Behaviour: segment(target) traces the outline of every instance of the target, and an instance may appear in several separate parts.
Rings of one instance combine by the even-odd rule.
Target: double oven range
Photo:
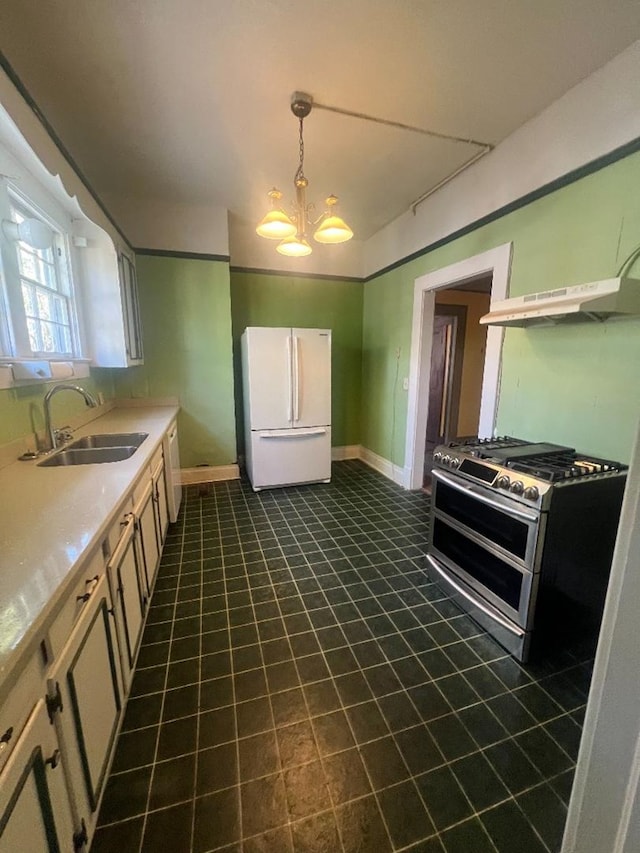
[[[529,442],[508,436],[439,446],[433,456],[431,519],[427,574],[518,659],[524,662],[547,643],[568,642],[597,634],[604,602],[626,478],[626,465],[578,454],[572,448],[551,444]]]

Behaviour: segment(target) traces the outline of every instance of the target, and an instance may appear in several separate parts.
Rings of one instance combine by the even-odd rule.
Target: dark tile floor
[[[217,483],[204,498],[192,487],[166,545],[113,768],[107,785],[92,853],[204,853],[215,850],[230,853],[381,853],[403,850],[424,853],[548,853],[560,847],[590,676],[590,663],[565,654],[536,668],[520,666],[427,580],[422,569],[428,526],[428,496],[403,491],[356,461],[335,464],[332,483],[254,493],[245,482]]]

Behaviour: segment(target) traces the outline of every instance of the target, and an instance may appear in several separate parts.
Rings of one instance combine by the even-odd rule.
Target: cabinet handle
[[[47,709],[50,722],[52,725],[54,722],[55,713],[63,710],[62,696],[60,690],[59,682],[56,682],[55,687],[55,693],[52,695],[47,694],[45,697],[45,702]]]
[[[45,765],[50,765],[54,770],[58,766],[60,759],[60,749],[55,749],[53,753],[50,757],[45,760]]]
[[[99,575],[97,575],[92,578],[85,580],[85,586],[92,586],[85,593],[76,597],[76,601],[86,603],[89,599],[93,593],[99,581]]]
[[[9,727],[0,738],[0,754],[6,749],[12,737],[14,731],[13,727]]]

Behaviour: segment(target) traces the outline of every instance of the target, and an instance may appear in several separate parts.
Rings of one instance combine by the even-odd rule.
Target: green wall
[[[52,383],[40,383],[11,389],[0,390],[0,445],[7,443],[20,438],[33,435],[36,431],[41,432],[44,428],[43,398]],[[63,426],[69,418],[84,412],[85,404],[79,395],[71,393],[61,393],[52,400],[51,414],[54,426]],[[111,371],[92,369],[90,378],[71,381],[78,384],[95,395],[102,393],[106,399],[113,398],[114,392]]]
[[[136,259],[145,357],[145,365],[116,373],[115,386],[119,397],[155,397],[178,396],[181,408],[178,425],[182,468],[189,468],[202,464],[223,465],[236,462],[229,270],[227,262],[174,257],[138,255]]]
[[[404,466],[407,397],[396,377],[408,376],[414,280],[420,276],[512,240],[513,252],[510,296],[614,276],[622,262],[640,242],[640,154],[634,154],[505,216],[365,284],[363,336],[363,401],[362,444],[397,465]],[[550,328],[505,330],[497,432],[569,444],[582,450],[628,462],[640,414],[640,316],[597,323],[562,325]],[[640,278],[640,262],[636,262],[630,273]]]
[[[360,444],[362,315],[363,301],[363,285],[357,282],[246,272],[231,272],[231,293],[235,367],[239,448],[241,453],[244,432],[242,422],[242,391],[240,357],[240,337],[247,326],[274,326],[308,328],[328,328],[332,330],[332,445],[337,446]]]

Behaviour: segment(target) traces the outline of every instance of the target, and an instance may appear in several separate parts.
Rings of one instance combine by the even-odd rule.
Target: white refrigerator
[[[329,482],[331,474],[331,331],[326,329],[247,327],[241,339],[246,462],[247,472],[254,490],[309,482]]]

